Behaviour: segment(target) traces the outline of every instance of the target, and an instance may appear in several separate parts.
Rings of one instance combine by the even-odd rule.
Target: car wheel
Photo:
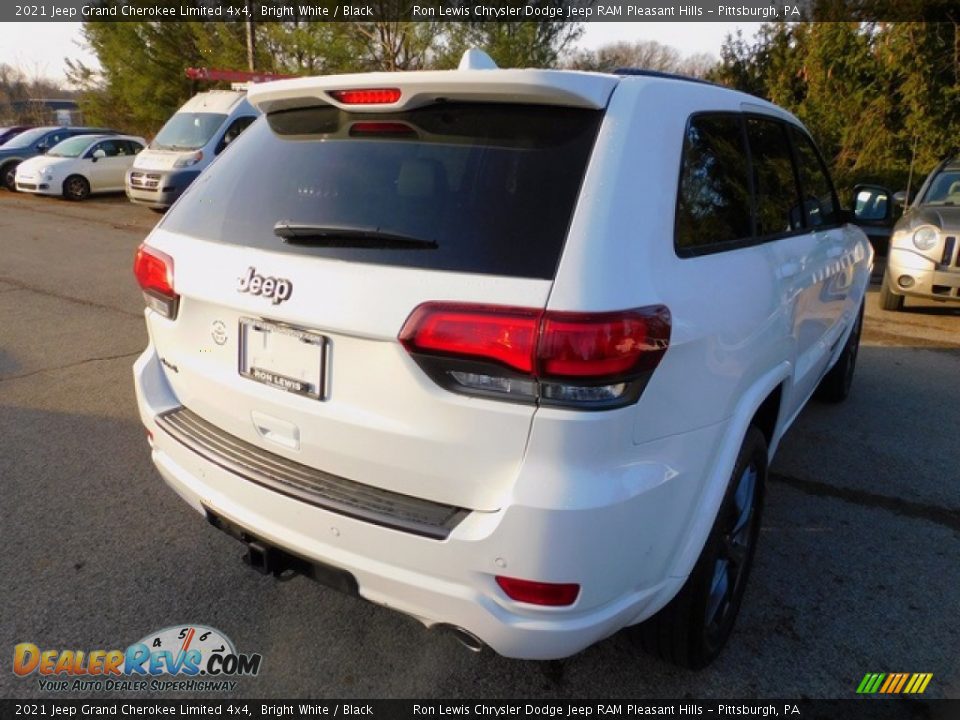
[[[84,177],[77,175],[71,175],[63,182],[63,194],[65,198],[75,201],[79,201],[84,199],[90,195],[90,187],[89,183]]]
[[[17,163],[11,162],[4,166],[0,172],[0,180],[5,188],[12,192],[16,192],[15,178]]]
[[[903,309],[904,303],[904,297],[893,293],[890,288],[889,277],[888,271],[885,269],[879,295],[881,309],[892,311],[899,311]]]
[[[719,511],[705,546],[691,574],[677,596],[653,617],[629,630],[637,644],[646,651],[676,665],[692,669],[703,668],[717,657],[729,638],[742,601],[754,555],[760,526],[767,469],[767,444],[763,434],[752,426],[746,435]]]
[[[837,403],[844,401],[848,396],[852,385],[862,330],[863,314],[863,307],[862,303],[859,312],[852,330],[837,361],[822,379],[817,389],[816,395],[818,399],[826,402]]]

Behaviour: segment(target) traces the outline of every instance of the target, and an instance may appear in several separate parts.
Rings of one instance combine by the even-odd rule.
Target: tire
[[[862,303],[854,327],[849,336],[839,357],[834,365],[821,380],[816,392],[817,399],[828,403],[839,403],[845,400],[849,395],[855,370],[862,328],[864,309]]]
[[[15,177],[17,162],[12,162],[3,166],[0,170],[0,183],[8,190],[12,192],[16,192]]]
[[[158,214],[163,214],[166,212],[166,208],[159,208],[151,207],[150,210]]]
[[[636,643],[645,651],[675,665],[690,669],[700,669],[708,665],[720,654],[731,634],[743,597],[753,559],[760,527],[767,470],[767,443],[762,433],[752,425],[746,434],[721,506],[704,548],[691,574],[677,596],[654,616],[641,624],[628,629]]]
[[[889,277],[888,270],[885,270],[879,293],[879,298],[880,306],[883,310],[892,311],[901,311],[904,306],[904,297],[893,293],[890,288]]]
[[[90,186],[88,181],[83,177],[79,175],[71,175],[64,180],[63,185],[63,195],[66,199],[74,201],[82,201],[90,195]]]

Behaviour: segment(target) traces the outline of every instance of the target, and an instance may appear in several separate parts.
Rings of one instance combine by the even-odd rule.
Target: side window
[[[821,226],[836,224],[841,219],[833,187],[828,174],[812,141],[805,133],[791,125],[790,132],[796,153],[797,165],[803,197],[803,203],[808,227],[815,228]],[[886,216],[886,207],[883,206],[881,218]]]
[[[135,155],[141,152],[145,148],[139,142],[133,141],[125,141],[127,148],[127,155]]]
[[[746,151],[743,138],[742,119],[739,114],[728,113],[711,115],[695,115],[689,121],[685,136],[678,194],[675,243],[678,251],[708,250],[713,245],[745,239],[751,237],[750,192]]]
[[[104,140],[103,142],[99,142],[87,151],[87,157],[93,157],[97,155],[102,151],[105,157],[114,157],[117,153],[117,144],[112,140]]]
[[[239,117],[232,122],[224,134],[216,149],[216,154],[218,154],[228,145],[234,140],[250,125],[254,122],[256,117]]]
[[[754,117],[747,117],[747,131],[751,153],[755,199],[756,234],[761,237],[786,233],[803,228],[803,212],[799,199],[786,129],[781,122]]]

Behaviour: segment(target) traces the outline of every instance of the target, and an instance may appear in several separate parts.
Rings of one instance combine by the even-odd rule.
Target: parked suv
[[[768,464],[785,432],[813,392],[838,402],[850,391],[873,252],[863,232],[847,223],[816,147],[795,117],[770,103],[706,83],[643,74],[490,69],[490,59],[473,50],[457,71],[359,74],[278,81],[250,89],[249,100],[266,115],[192,185],[136,252],[135,273],[144,293],[150,344],[134,366],[137,398],[156,464],[167,483],[212,524],[246,544],[248,562],[265,573],[299,572],[452,633],[467,645],[519,658],[556,658],[571,655],[627,626],[640,644],[676,663],[699,668],[715,657],[728,637],[741,601],[758,536]]]
[[[906,296],[930,300],[960,302],[960,156],[944,159],[928,176],[908,209],[894,227],[890,242],[890,250],[880,292],[880,302],[883,309],[897,311],[902,310]],[[906,199],[904,193],[898,193],[893,197],[901,203]]]
[[[15,136],[0,147],[0,183],[12,192],[16,190],[15,178],[17,165],[24,160],[44,154],[55,145],[66,139],[77,135],[96,134],[116,135],[116,131],[108,129],[85,127],[46,126],[27,130]]]

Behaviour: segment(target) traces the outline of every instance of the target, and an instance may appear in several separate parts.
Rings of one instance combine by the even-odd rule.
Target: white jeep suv
[[[710,84],[642,72],[607,74],[537,70],[498,70],[474,50],[457,71],[361,74],[296,79],[253,86],[248,95],[262,116],[189,189],[138,249],[134,271],[144,293],[150,344],[134,366],[137,396],[156,464],[167,483],[211,523],[247,544],[247,562],[265,573],[299,572],[454,633],[466,645],[524,659],[569,656],[629,625],[640,644],[670,661],[697,668],[713,660],[729,635],[745,588],[758,534],[767,466],[784,433],[816,388],[833,401],[847,396],[854,368],[872,252],[863,231],[847,224],[824,164],[798,119],[768,102]]]

